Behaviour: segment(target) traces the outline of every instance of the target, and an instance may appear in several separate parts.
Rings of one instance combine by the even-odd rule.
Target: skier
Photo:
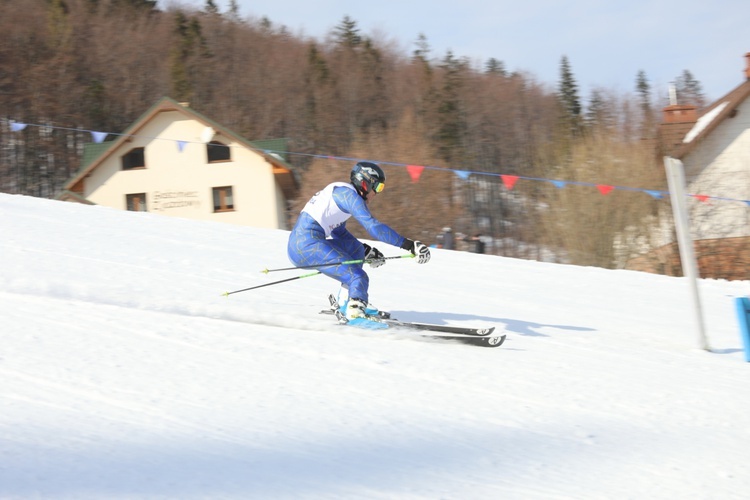
[[[373,217],[367,205],[369,196],[382,192],[385,186],[385,173],[377,164],[363,161],[356,164],[350,174],[350,183],[334,182],[315,194],[303,208],[290,235],[287,250],[290,261],[297,266],[311,266],[353,260],[366,260],[373,269],[386,263],[383,254],[377,249],[356,239],[345,227],[346,221],[351,217],[358,221],[373,239],[407,250],[415,256],[419,265],[430,261],[430,249],[421,242],[405,238]],[[320,267],[322,273],[340,282],[343,288],[348,291],[349,300],[345,307],[345,315],[348,320],[372,320],[378,309],[368,307],[369,278],[363,268],[363,263],[344,265],[336,265]]]

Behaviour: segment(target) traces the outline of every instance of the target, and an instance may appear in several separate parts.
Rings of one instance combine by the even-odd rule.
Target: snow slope
[[[333,324],[331,317],[318,314],[336,283],[322,275],[224,297],[221,293],[296,275],[294,271],[263,275],[260,269],[290,266],[285,255],[286,233],[0,194],[0,498],[109,499],[141,498],[420,499],[746,498],[750,491],[750,365],[744,361],[733,299],[750,293],[750,282],[701,281],[711,353],[697,349],[687,285],[683,279],[436,250],[429,265],[399,259],[371,272],[371,301],[400,319],[505,328],[509,339],[497,350],[423,338],[402,332],[366,332]],[[386,255],[398,255],[402,250],[380,245]]]

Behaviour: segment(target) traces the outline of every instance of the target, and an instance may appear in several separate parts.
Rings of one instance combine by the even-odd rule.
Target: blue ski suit
[[[342,261],[364,259],[364,246],[345,227],[346,221],[351,217],[361,224],[373,239],[398,247],[404,243],[405,238],[373,217],[364,199],[360,196],[352,185],[344,182],[334,182],[315,194],[302,210],[288,240],[287,250],[290,261],[297,266],[309,266]],[[349,291],[349,297],[369,301],[369,278],[361,264],[355,264],[320,267],[320,272],[341,282]]]

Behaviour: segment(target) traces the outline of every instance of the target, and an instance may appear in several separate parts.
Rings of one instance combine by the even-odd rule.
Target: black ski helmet
[[[378,193],[382,191],[385,185],[385,181],[386,177],[384,172],[381,167],[374,163],[362,161],[356,164],[351,171],[350,178],[351,182],[362,198],[367,199],[367,195],[371,192]]]

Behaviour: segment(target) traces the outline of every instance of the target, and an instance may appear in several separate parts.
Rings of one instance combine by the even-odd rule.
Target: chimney
[[[684,105],[674,104],[663,108],[663,123],[667,124],[678,123],[695,123],[697,120],[697,106],[691,105]]]
[[[746,62],[746,67],[744,71],[746,79],[750,81],[750,52],[749,52],[745,54]]]
[[[680,148],[686,135],[693,127],[697,120],[697,106],[689,105],[672,104],[663,108],[663,121],[660,126],[660,141],[664,153],[671,156],[675,154]]]

